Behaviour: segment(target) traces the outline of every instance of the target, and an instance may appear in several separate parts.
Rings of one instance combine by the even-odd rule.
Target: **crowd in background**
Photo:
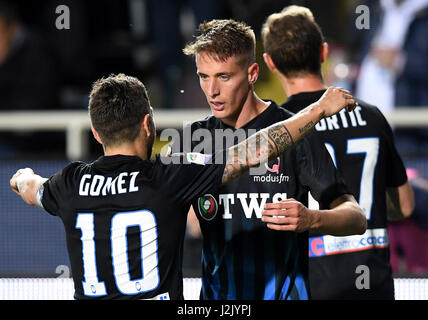
[[[0,111],[86,109],[91,85],[97,78],[121,72],[138,77],[147,86],[154,109],[208,108],[200,88],[193,61],[183,55],[182,48],[191,38],[200,22],[217,18],[231,18],[244,21],[252,26],[258,38],[265,18],[271,13],[291,4],[307,6],[312,10],[330,45],[331,53],[324,73],[329,85],[337,84],[352,90],[359,98],[376,105],[385,112],[402,107],[428,107],[428,0],[348,0],[302,1],[214,0],[207,1],[189,0],[92,0],[0,1]],[[428,172],[428,128],[396,130],[397,146],[404,158],[425,156],[425,163],[408,175],[416,188],[417,212],[410,220],[391,225],[391,250],[394,271],[428,272],[428,251],[424,242],[428,233],[427,212]],[[46,151],[63,151],[63,136],[43,133],[21,134],[10,132],[0,132],[0,158],[13,158],[20,152],[28,157],[38,150],[38,156],[46,155]],[[257,56],[262,72],[255,88],[260,97],[277,97],[277,104],[286,100],[276,79],[267,71],[262,59],[263,47],[258,47]],[[59,15],[55,10],[61,4],[70,8],[70,29],[58,29],[55,22]],[[360,14],[355,11],[360,4],[369,8],[368,28],[357,28],[356,21]],[[399,262],[403,255],[407,264]]]
[[[340,82],[385,111],[398,106],[428,106],[427,72],[427,43],[428,0],[349,0],[307,1],[277,0],[260,1],[244,0],[235,1],[225,0],[206,1],[184,0],[179,1],[167,0],[89,1],[77,0],[19,1],[1,0],[0,5],[0,110],[87,108],[87,93],[93,81],[109,73],[124,72],[138,76],[151,90],[155,106],[162,108],[202,108],[204,101],[182,93],[187,87],[193,93],[196,77],[193,63],[182,54],[182,48],[191,38],[200,22],[217,18],[231,18],[244,21],[251,25],[259,38],[262,24],[268,14],[291,4],[308,6],[315,14],[332,49],[332,61],[324,71],[331,82]],[[55,22],[61,13],[55,10],[60,4],[69,7],[70,19],[69,29],[59,29]],[[361,26],[357,22],[359,16],[368,12],[355,10],[362,5],[368,9],[369,15]],[[381,77],[391,78],[394,84],[392,89],[387,87],[388,83],[380,82]],[[258,58],[260,62],[263,48],[258,47]],[[377,87],[374,95],[373,82]],[[262,74],[261,82],[266,81]]]

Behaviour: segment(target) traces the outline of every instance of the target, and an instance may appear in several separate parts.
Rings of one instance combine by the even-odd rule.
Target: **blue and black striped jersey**
[[[201,299],[307,299],[311,297],[308,288],[308,237],[307,233],[283,232],[270,230],[260,219],[264,204],[290,198],[294,198],[307,206],[309,190],[325,209],[338,197],[348,192],[327,151],[315,135],[309,134],[292,148],[277,158],[270,161],[219,188],[217,193],[207,194],[192,203],[199,220],[203,237]],[[259,130],[282,120],[289,118],[292,114],[271,102],[269,107],[243,127],[237,130],[226,125],[220,120],[212,117],[190,124],[192,134],[203,128],[211,133],[213,150],[221,150],[229,147]],[[201,146],[201,140],[191,142],[192,147]]]

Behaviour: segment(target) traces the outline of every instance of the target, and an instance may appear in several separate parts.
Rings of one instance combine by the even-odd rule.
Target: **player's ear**
[[[150,114],[146,114],[143,118],[141,124],[141,128],[144,132],[145,137],[149,137],[153,136],[155,131],[154,124],[153,120]]]
[[[263,56],[264,61],[268,68],[273,72],[277,72],[278,71],[271,57],[268,53],[264,53]]]
[[[327,59],[328,53],[328,44],[329,43],[325,42],[321,45],[320,52],[320,60],[321,64]]]
[[[248,67],[248,80],[250,84],[250,85],[254,84],[257,80],[259,73],[259,65],[255,62]]]
[[[98,132],[93,128],[95,127],[91,126],[91,130],[95,139],[102,145],[103,144],[101,138],[100,139]]]

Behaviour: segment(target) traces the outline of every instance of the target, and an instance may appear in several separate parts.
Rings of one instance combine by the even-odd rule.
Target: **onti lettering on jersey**
[[[341,110],[338,114],[322,119],[316,124],[315,129],[318,131],[335,130],[339,130],[344,128],[355,127],[363,127],[367,125],[367,121],[362,118],[361,111],[361,107],[357,106],[354,110],[349,112],[345,109]]]

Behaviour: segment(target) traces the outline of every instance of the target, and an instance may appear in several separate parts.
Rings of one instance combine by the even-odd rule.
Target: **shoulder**
[[[191,131],[202,128],[205,129],[212,129],[218,126],[219,122],[219,120],[213,116],[207,116],[207,117],[201,120],[199,120],[195,121],[190,124]]]
[[[276,111],[282,118],[283,119],[287,119],[296,114],[287,109],[286,103],[282,103],[284,104],[278,105],[276,107]]]
[[[206,154],[197,152],[179,152],[175,153],[171,153],[170,155],[164,156],[158,155],[155,161],[155,166],[181,165],[181,164],[185,165],[192,164],[202,165],[211,164],[213,159],[214,155],[210,154]]]
[[[81,161],[75,161],[70,163],[61,170],[54,175],[55,176],[60,176],[65,179],[68,178],[72,178],[76,176],[80,176],[83,173],[89,170],[91,164],[88,164]]]
[[[59,209],[61,203],[65,203],[74,197],[72,192],[79,183],[81,178],[89,165],[82,162],[72,162],[46,180],[40,188],[37,195],[38,203],[48,212],[53,215],[59,215],[60,210]]]
[[[42,205],[40,206],[44,208],[50,213],[56,215],[56,210],[49,210],[50,205],[46,202],[52,201],[52,199],[71,199],[70,190],[72,190],[79,184],[82,177],[87,170],[83,169],[88,167],[88,164],[78,161],[76,162],[71,162],[61,170],[57,172],[48,178],[43,184],[40,188],[37,195],[39,203]],[[43,201],[39,200],[43,198]]]
[[[373,114],[374,116],[378,117],[383,115],[379,108],[377,106],[370,104],[365,101],[364,101],[357,98],[355,100],[357,104],[357,107],[359,107],[364,111],[367,113]]]
[[[309,132],[303,137],[298,141],[296,143],[296,151],[300,152],[304,152],[306,154],[318,154],[319,156],[318,152],[325,149],[323,140],[319,134],[314,130],[312,130]]]
[[[184,126],[183,130],[180,130],[177,135],[173,136],[172,143],[169,144],[168,149],[167,155],[169,155],[180,152],[185,151],[191,151],[196,143],[200,141],[194,141],[192,137],[200,131],[206,131],[206,132],[215,130],[215,128],[218,128],[220,120],[217,119],[213,116],[209,116],[203,119],[189,123]],[[204,134],[200,135],[204,137]]]
[[[384,126],[388,128],[390,128],[390,126],[385,116],[380,109],[376,106],[359,99],[356,99],[357,104],[357,108],[361,108],[359,110],[367,116],[373,119],[378,125],[382,124]]]

